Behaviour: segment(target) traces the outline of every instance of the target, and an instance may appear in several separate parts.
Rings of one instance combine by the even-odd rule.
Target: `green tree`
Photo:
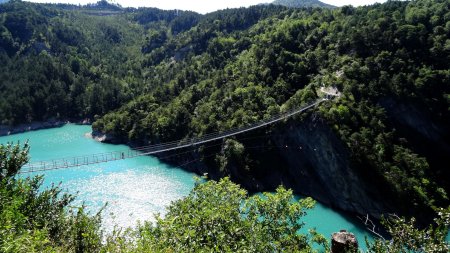
[[[74,211],[69,208],[74,199],[72,195],[62,194],[60,187],[51,187],[45,190],[41,189],[43,178],[39,176],[31,178],[22,179],[17,174],[20,169],[28,160],[28,143],[23,146],[10,144],[4,145],[0,143],[0,252],[98,252],[101,246],[100,215],[92,216],[85,213],[82,207]]]
[[[2,181],[6,179],[10,179],[14,177],[18,172],[24,164],[28,162],[28,156],[29,146],[26,142],[22,148],[20,145],[14,145],[11,143],[9,143],[5,145],[0,145],[0,180]]]
[[[434,225],[431,225],[424,229],[417,229],[415,222],[416,220],[413,218],[409,220],[395,216],[388,219],[383,222],[392,239],[388,240],[383,239],[379,239],[372,243],[368,243],[369,252],[380,253],[406,253],[410,252],[425,253],[446,253],[450,251],[450,245],[446,238],[449,232],[450,226],[450,206],[446,209],[439,209],[438,213],[438,217],[434,219]]]
[[[314,252],[312,243],[316,242],[326,247],[326,239],[312,231],[310,235],[305,235],[298,232],[304,225],[301,220],[306,210],[312,208],[314,201],[308,198],[298,202],[294,201],[292,191],[279,187],[275,193],[266,193],[262,195],[248,196],[248,193],[237,185],[231,182],[227,177],[218,181],[197,182],[195,187],[188,196],[171,204],[164,218],[157,217],[157,224],[153,225],[149,223],[139,228],[139,237],[137,251],[186,252]]]

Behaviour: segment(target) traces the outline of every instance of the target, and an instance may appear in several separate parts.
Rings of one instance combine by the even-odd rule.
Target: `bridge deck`
[[[89,165],[119,160],[132,158],[140,156],[155,154],[183,148],[199,145],[237,135],[243,133],[272,124],[293,116],[311,108],[329,99],[326,98],[321,98],[314,102],[288,112],[277,114],[270,118],[246,127],[230,129],[224,132],[217,132],[204,135],[200,137],[196,137],[188,139],[184,139],[171,142],[147,146],[139,147],[132,150],[128,150],[94,154],[57,159],[49,161],[44,161],[29,163],[24,165],[19,173],[25,173],[38,172]]]

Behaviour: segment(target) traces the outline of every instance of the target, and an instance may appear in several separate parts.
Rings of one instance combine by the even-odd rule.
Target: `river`
[[[151,156],[143,156],[135,158],[75,168],[71,168],[45,172],[44,187],[61,183],[61,187],[66,191],[73,194],[77,194],[75,205],[85,204],[91,213],[95,213],[108,203],[107,207],[103,212],[103,226],[108,232],[116,225],[120,227],[128,227],[133,226],[139,221],[154,221],[154,214],[158,213],[165,214],[165,209],[171,202],[187,195],[194,186],[194,174],[166,164]],[[19,141],[22,143],[28,140],[31,147],[30,152],[31,161],[39,161],[97,153],[101,153],[129,149],[129,146],[100,143],[86,136],[91,130],[90,126],[68,124],[58,128],[47,129],[0,137],[0,143],[15,142]],[[371,238],[370,234],[360,225],[360,221],[318,203],[304,218],[305,229],[316,227],[318,232],[330,239],[331,233],[344,229],[353,233],[357,236],[360,245],[365,250],[364,236]]]

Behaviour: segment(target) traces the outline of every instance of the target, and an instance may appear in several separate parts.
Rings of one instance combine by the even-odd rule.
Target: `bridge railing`
[[[274,115],[267,119],[244,127],[235,127],[222,132],[218,131],[195,137],[163,143],[139,147],[124,151],[116,151],[71,157],[46,161],[30,163],[23,166],[20,173],[38,172],[58,169],[76,167],[125,159],[132,158],[139,156],[154,154],[182,148],[199,145],[253,130],[285,119],[293,116],[319,104],[328,99],[319,99],[304,106]]]

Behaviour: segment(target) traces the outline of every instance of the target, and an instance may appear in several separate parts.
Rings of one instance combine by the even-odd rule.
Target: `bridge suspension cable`
[[[28,163],[23,166],[19,173],[25,173],[40,172],[59,169],[83,166],[119,160],[160,153],[199,145],[218,140],[233,136],[266,126],[280,121],[303,112],[329,99],[327,98],[321,98],[304,106],[282,113],[275,115],[270,118],[245,127],[236,127],[223,132],[214,132],[199,137],[195,137],[168,142],[164,143],[138,147],[128,150],[117,151],[77,156],[51,160]]]

